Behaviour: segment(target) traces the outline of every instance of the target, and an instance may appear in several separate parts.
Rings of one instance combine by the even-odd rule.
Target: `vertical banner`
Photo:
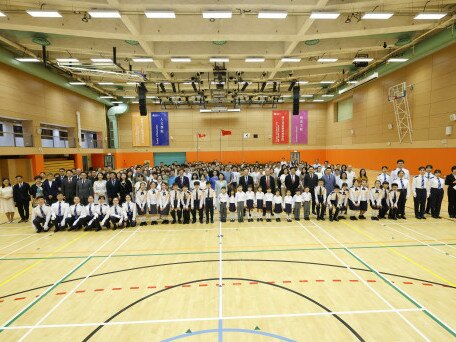
[[[291,128],[291,140],[292,144],[308,144],[308,110],[301,110],[298,115],[292,115]]]
[[[289,144],[289,110],[274,110],[272,113],[272,144]]]
[[[141,116],[138,114],[132,114],[132,146],[137,147],[149,147],[151,143],[150,126],[149,116]]]
[[[152,119],[152,146],[169,146],[169,133],[168,116],[168,112],[152,112],[151,121]]]

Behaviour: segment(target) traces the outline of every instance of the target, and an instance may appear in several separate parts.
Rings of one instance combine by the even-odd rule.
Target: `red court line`
[[[341,280],[339,279],[333,279],[333,282],[341,282]]]
[[[134,287],[130,287],[130,289],[138,289],[141,287],[135,286]]]
[[[413,284],[413,282],[412,282],[403,282],[403,284],[408,284],[406,285]]]
[[[376,282],[376,280],[367,280],[367,282],[371,283],[372,282]]]
[[[104,289],[95,289],[94,292],[99,292],[104,291]]]
[[[25,297],[20,297],[13,299],[17,301],[18,300],[23,300],[27,298]]]
[[[151,289],[153,289],[157,287],[155,286],[149,286],[146,288]]]
[[[68,292],[60,292],[56,293],[56,295],[63,295],[67,293]]]
[[[83,293],[87,291],[85,290],[80,290],[76,291],[76,293]]]
[[[122,288],[112,288],[113,291],[122,290]]]

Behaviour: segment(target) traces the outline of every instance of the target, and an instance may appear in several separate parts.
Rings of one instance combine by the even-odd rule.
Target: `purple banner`
[[[291,115],[292,119],[291,124],[291,144],[308,144],[308,110],[301,110],[298,115]]]
[[[152,146],[169,146],[169,133],[168,116],[168,112],[152,112],[151,118],[152,126]]]

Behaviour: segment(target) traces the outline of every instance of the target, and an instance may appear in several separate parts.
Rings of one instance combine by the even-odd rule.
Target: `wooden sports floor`
[[[97,232],[67,232],[34,234],[30,225],[0,224],[0,341],[317,341],[455,341],[456,320],[456,223],[448,219],[415,220],[410,211],[407,220],[391,221],[320,221],[239,223],[152,226]]]

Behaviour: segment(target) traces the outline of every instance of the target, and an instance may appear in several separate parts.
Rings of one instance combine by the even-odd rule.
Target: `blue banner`
[[[169,131],[168,116],[168,112],[152,112],[151,118],[152,122],[152,146],[169,146]]]

